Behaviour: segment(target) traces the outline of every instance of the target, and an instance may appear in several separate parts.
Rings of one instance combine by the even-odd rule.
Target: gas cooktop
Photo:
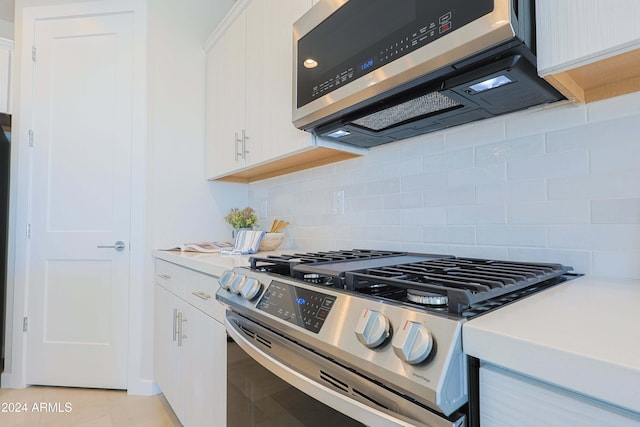
[[[470,317],[500,306],[552,285],[568,280],[568,274],[573,268],[559,264],[519,262],[457,257],[449,255],[425,254],[404,252],[355,249],[321,252],[297,253],[264,257],[251,257],[251,270],[290,277],[320,286],[338,288],[365,296],[423,308],[429,310]]]

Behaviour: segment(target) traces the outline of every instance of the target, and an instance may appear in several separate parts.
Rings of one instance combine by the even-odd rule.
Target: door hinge
[[[30,128],[28,137],[29,139],[29,146],[32,147],[34,146],[34,133],[32,129],[31,130]]]
[[[28,317],[24,317],[23,320],[23,332],[27,332],[28,330]]]
[[[29,238],[31,237],[31,224],[27,224],[26,231],[26,237]]]
[[[35,62],[36,60],[36,47],[34,46],[32,46],[32,61]]]

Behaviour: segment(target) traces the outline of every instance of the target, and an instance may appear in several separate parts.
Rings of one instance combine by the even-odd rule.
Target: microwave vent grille
[[[372,130],[377,131],[387,128],[396,124],[427,115],[461,106],[461,104],[453,99],[446,96],[441,93],[436,91],[424,95],[382,110],[353,121],[352,123]]]

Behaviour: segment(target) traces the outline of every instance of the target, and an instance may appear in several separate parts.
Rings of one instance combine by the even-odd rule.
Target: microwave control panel
[[[464,0],[431,1],[405,0],[398,1],[382,0],[350,0],[298,41],[298,61],[297,67],[298,89],[298,108],[348,83],[416,50],[461,27],[491,12],[494,7],[494,0],[475,0],[471,2]]]

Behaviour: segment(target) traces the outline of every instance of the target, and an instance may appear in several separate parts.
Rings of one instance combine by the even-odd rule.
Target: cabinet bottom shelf
[[[315,147],[308,150],[299,152],[285,157],[242,169],[223,176],[208,178],[211,180],[242,183],[248,183],[286,174],[341,161],[361,156],[363,152],[354,152],[342,151],[324,147]]]

